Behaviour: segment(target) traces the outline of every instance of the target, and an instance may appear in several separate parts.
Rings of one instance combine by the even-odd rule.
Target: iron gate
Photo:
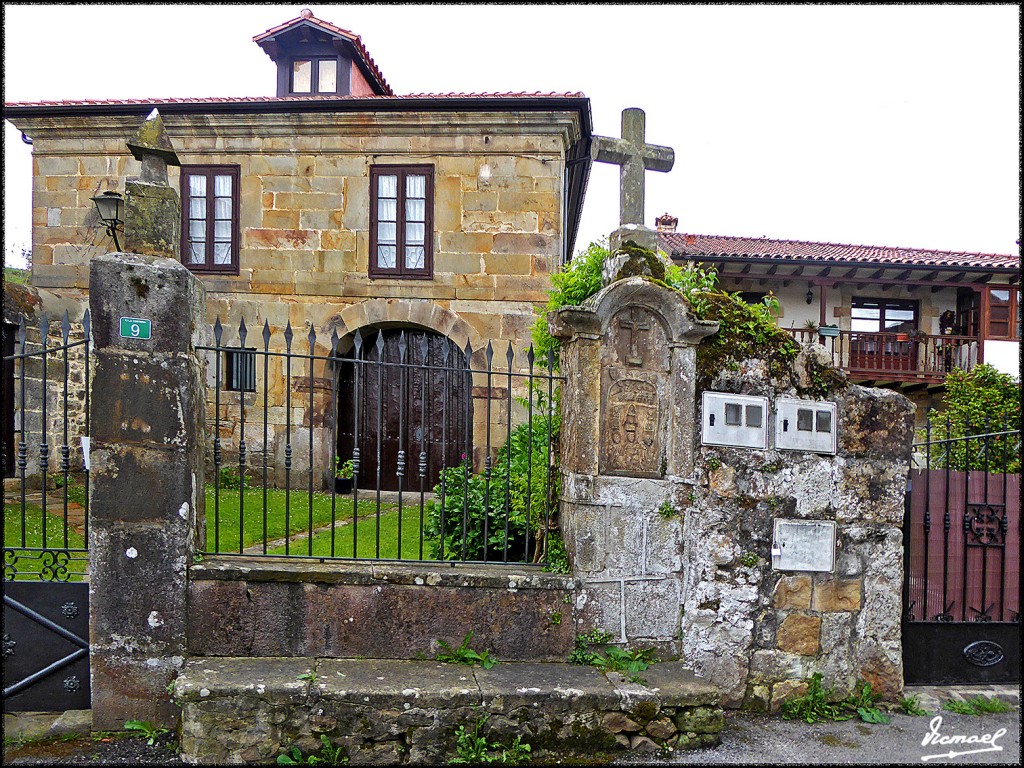
[[[903,637],[904,676],[906,684],[1020,682],[1020,431],[1016,430],[972,435],[968,427],[961,436],[952,436],[949,423],[936,434],[929,423],[923,441],[915,444],[904,519],[905,571]]]
[[[3,523],[4,563],[3,591],[4,623],[2,642],[4,712],[81,709],[90,707],[88,625],[87,542],[88,538],[89,332],[88,312],[74,331],[66,312],[59,329],[52,329],[44,316],[36,330],[27,328],[24,318],[15,332],[16,346],[5,338],[3,363],[5,410],[10,409],[15,467],[5,466]]]

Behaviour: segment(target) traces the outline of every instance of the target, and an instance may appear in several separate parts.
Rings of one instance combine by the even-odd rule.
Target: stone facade
[[[496,344],[496,364],[504,365],[503,347],[512,342],[524,366],[532,323],[566,251],[566,157],[583,130],[579,114],[561,104],[560,111],[516,111],[505,106],[496,110],[365,112],[338,111],[213,114],[199,110],[165,110],[162,121],[183,165],[238,165],[240,173],[239,275],[199,274],[207,292],[207,321],[220,318],[225,327],[224,345],[236,345],[238,323],[244,319],[255,338],[268,323],[272,350],[284,350],[283,330],[290,323],[303,354],[310,329],[317,333],[316,355],[329,355],[331,333],[339,333],[342,351],[351,347],[352,333],[397,325],[434,331],[479,351],[489,340]],[[68,291],[84,300],[90,260],[108,249],[91,198],[100,192],[123,189],[142,167],[129,153],[125,142],[138,131],[139,117],[114,113],[68,117],[20,115],[13,119],[34,141],[33,284],[42,289]],[[369,175],[371,164],[430,164],[434,171],[433,279],[369,279],[370,205]],[[306,362],[296,358],[292,370],[294,444],[305,444],[309,428],[315,432],[313,467],[329,469],[334,453],[336,397],[331,389],[332,374],[321,362],[313,372],[313,402],[310,408]],[[282,359],[272,358],[267,399],[272,463],[283,455],[285,421]],[[225,429],[221,437],[226,457],[237,450],[238,393],[226,393],[221,405]],[[481,435],[487,422],[486,390],[475,392],[474,420]],[[244,398],[247,406],[263,411],[262,385]],[[310,457],[297,455],[292,470],[307,471]],[[179,186],[180,169],[171,167],[168,176],[172,190]],[[501,416],[492,409],[492,428],[499,429]],[[263,445],[246,443],[251,456]]]
[[[835,382],[825,399],[837,407],[838,449],[834,455],[775,449],[773,439],[764,450],[702,444],[695,346],[709,331],[690,319],[680,295],[643,277],[617,281],[580,307],[563,309],[550,319],[553,334],[563,339],[563,477],[562,526],[575,571],[583,583],[576,602],[582,624],[610,632],[619,643],[653,647],[666,656],[677,657],[721,689],[725,705],[775,709],[816,671],[841,692],[848,692],[860,678],[891,699],[902,687],[901,641],[902,517],[913,421],[913,405],[898,393],[849,385],[841,375],[822,376],[832,365],[817,347],[807,347],[784,382],[772,377],[765,360],[749,360],[699,377],[711,391],[767,397],[770,411],[779,397],[809,398],[808,391],[826,380]],[[772,564],[776,520],[833,521],[837,527],[834,567],[822,572],[780,570]],[[601,453],[628,450],[631,439],[635,450],[653,452],[653,462],[638,453],[616,463]],[[608,381],[636,381],[620,405]],[[765,415],[771,435],[775,413]]]

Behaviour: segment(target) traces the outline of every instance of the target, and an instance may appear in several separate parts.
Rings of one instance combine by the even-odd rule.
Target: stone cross
[[[133,137],[127,141],[127,147],[135,158],[141,162],[140,177],[126,179],[125,198],[124,248],[126,252],[179,259],[181,216],[180,201],[176,190],[169,185],[168,165],[180,166],[180,162],[170,140],[158,111],[154,108]]]
[[[626,359],[627,365],[640,366],[643,364],[643,358],[639,351],[638,342],[638,337],[641,332],[650,330],[652,326],[648,323],[637,317],[636,309],[632,308],[629,315],[629,319],[619,319],[619,327],[628,330],[630,334],[629,354]]]
[[[628,108],[622,111],[621,130],[622,138],[594,136],[591,148],[591,156],[594,161],[620,165],[620,226],[612,236],[612,249],[616,248],[626,239],[634,239],[639,245],[656,250],[656,232],[644,226],[645,202],[645,171],[650,170],[664,172],[670,171],[674,163],[674,150],[669,147],[645,143],[645,112],[638,108]]]

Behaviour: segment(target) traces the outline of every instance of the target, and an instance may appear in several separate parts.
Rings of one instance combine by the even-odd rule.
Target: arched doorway
[[[467,369],[465,355],[452,340],[436,332],[415,328],[386,328],[362,332],[361,348],[356,346],[339,361],[337,453],[343,462],[352,457],[357,443],[360,451],[358,487],[365,489],[398,490],[401,470],[401,490],[411,491],[432,490],[443,468],[457,465],[464,456],[472,456],[472,422],[471,375]]]

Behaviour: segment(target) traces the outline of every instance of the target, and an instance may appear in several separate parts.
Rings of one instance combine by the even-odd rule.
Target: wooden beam
[[[845,278],[850,278],[854,276],[858,271],[857,267],[849,270],[846,274],[841,277]]]
[[[778,268],[778,264],[772,264],[768,269],[766,273],[766,275],[773,275],[777,272]]]
[[[744,265],[740,272],[741,275],[745,275],[749,273],[752,265],[749,263]]]
[[[826,277],[830,274],[832,267],[830,266],[826,266],[823,271],[819,273],[818,277]]]
[[[870,275],[869,279],[873,281],[881,278],[885,271],[885,267],[876,271]]]
[[[899,281],[903,281],[909,278],[912,272],[913,271],[908,269],[902,272],[895,277],[895,280]]]
[[[804,265],[803,267],[802,265],[797,267],[791,276],[795,277],[800,275],[802,274],[804,270]]]
[[[935,280],[939,276],[939,271],[935,270],[928,273],[919,279],[923,282],[930,282]],[[900,280],[901,279],[907,279],[901,276]],[[909,269],[907,273],[909,274]]]

